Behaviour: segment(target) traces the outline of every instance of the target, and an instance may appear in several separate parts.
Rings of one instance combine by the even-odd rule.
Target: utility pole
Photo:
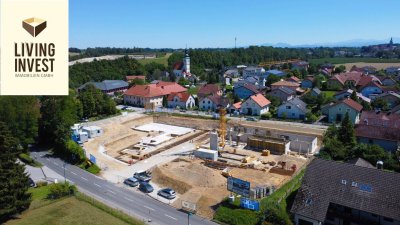
[[[66,182],[66,178],[65,169],[67,164],[65,163],[63,164],[64,172],[64,182]]]
[[[188,225],[190,225],[190,216],[193,214],[190,212],[188,212]]]

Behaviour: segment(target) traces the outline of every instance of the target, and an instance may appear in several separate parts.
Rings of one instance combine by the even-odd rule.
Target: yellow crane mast
[[[220,107],[219,114],[220,114],[219,131],[219,135],[220,139],[219,146],[223,148],[225,146],[226,128],[226,109],[224,107]]]

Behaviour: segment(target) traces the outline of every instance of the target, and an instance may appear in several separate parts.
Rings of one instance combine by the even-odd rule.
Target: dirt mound
[[[179,180],[174,177],[168,176],[158,167],[156,167],[152,172],[152,181],[165,187],[169,187],[175,190],[177,193],[182,194],[183,194],[192,188],[193,187],[189,184],[183,181]]]

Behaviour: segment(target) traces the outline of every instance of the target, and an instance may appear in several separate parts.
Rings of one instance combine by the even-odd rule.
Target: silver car
[[[174,190],[170,188],[166,188],[162,189],[158,191],[158,195],[159,195],[165,198],[170,199],[174,199],[176,196],[176,194]]]

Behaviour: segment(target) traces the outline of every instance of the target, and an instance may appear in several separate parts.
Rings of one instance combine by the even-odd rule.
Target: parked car
[[[151,180],[151,176],[148,172],[144,171],[139,171],[135,173],[134,173],[133,177],[137,179],[138,181],[143,182],[149,182]]]
[[[246,121],[256,121],[258,120],[254,117],[250,117],[246,118]]]
[[[139,190],[140,190],[146,193],[150,193],[154,191],[154,188],[147,182],[141,182],[139,186]]]
[[[166,188],[162,189],[158,191],[158,195],[159,195],[165,198],[170,199],[174,199],[176,196],[176,194],[174,190],[170,188]]]
[[[32,187],[37,187],[36,183],[29,177],[29,186]]]
[[[139,181],[135,178],[133,177],[129,177],[131,178],[128,178],[124,180],[124,184],[125,184],[131,187],[134,187],[139,185]]]

